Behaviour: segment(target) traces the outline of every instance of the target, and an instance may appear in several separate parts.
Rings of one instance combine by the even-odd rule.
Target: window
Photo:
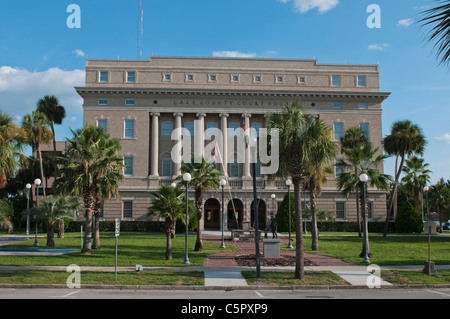
[[[194,74],[186,74],[185,77],[185,81],[189,82],[193,82],[194,80]]]
[[[332,75],[331,78],[331,86],[336,87],[340,87],[341,85],[341,76],[339,75]]]
[[[231,75],[231,82],[236,83],[240,82],[239,81],[239,75]]]
[[[184,126],[189,132],[191,136],[194,136],[194,131],[195,133],[194,126],[194,122],[185,122]]]
[[[360,87],[366,87],[366,76],[357,76],[357,86]]]
[[[336,109],[342,109],[342,103],[338,102],[334,102],[333,104],[333,108]]]
[[[358,103],[358,108],[361,109],[368,109],[368,104],[366,103]]]
[[[238,136],[238,132],[235,132],[235,130],[239,128],[239,123],[229,123],[228,132],[228,136],[232,137],[237,136]]]
[[[100,71],[99,74],[99,82],[108,82],[109,78],[109,72],[107,71]]]
[[[164,73],[163,76],[163,81],[170,82],[172,80],[171,75],[170,73]]]
[[[336,202],[336,219],[341,220],[345,220],[346,218],[346,203],[344,202]]]
[[[209,74],[208,77],[208,81],[211,82],[216,82],[217,80],[217,75],[215,74]]]
[[[134,71],[128,71],[127,73],[126,82],[131,83],[135,83],[136,81],[136,72]]]
[[[125,104],[130,106],[135,105],[135,100],[133,99],[126,99],[125,102]]]
[[[98,127],[102,128],[105,133],[107,133],[107,120],[105,119],[98,119],[97,122],[97,127]]]
[[[98,99],[98,105],[108,105],[108,100],[106,99]]]
[[[253,78],[253,82],[256,83],[261,83],[262,81],[262,76],[260,75],[254,75]]]
[[[161,127],[161,136],[171,136],[173,130],[173,126],[172,122],[169,122],[165,121],[167,122],[162,122]]]
[[[343,123],[335,123],[333,124],[334,134],[334,140],[336,141],[340,141],[340,140],[343,136],[344,131],[343,128],[344,127]]]
[[[123,174],[126,176],[133,176],[134,156],[124,156],[124,170]]]
[[[369,123],[360,123],[360,127],[363,132],[364,132],[364,136],[369,140],[370,140],[369,129]]]
[[[125,219],[132,219],[133,213],[133,201],[131,200],[125,200],[123,201],[123,205],[122,218]]]
[[[214,136],[216,137],[218,133],[218,123],[214,122],[207,122],[206,125],[206,129],[207,129],[205,136],[205,137],[210,138],[212,138]],[[208,131],[208,129],[209,129],[211,130]]]
[[[367,202],[367,210],[368,208],[367,215],[368,219],[372,219],[374,218],[373,211],[374,206],[372,201],[368,201],[370,202]]]
[[[344,162],[344,158],[338,158],[337,160],[336,158],[335,175],[337,177],[345,172],[344,168],[340,165]]]
[[[278,75],[276,76],[275,77],[275,83],[283,83],[284,81],[284,76]]]
[[[297,76],[297,80],[298,84],[306,84],[306,77],[304,76]]]
[[[230,177],[239,177],[239,163],[235,162],[233,163],[229,163],[229,171]]]
[[[172,175],[172,161],[167,159],[163,159],[165,160],[162,160],[162,176],[165,177],[171,177]]]
[[[124,137],[127,138],[134,138],[134,133],[135,121],[131,119],[126,119],[124,122]]]

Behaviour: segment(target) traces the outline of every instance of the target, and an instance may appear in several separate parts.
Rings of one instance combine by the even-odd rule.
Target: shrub
[[[415,209],[411,203],[408,201],[402,205],[397,214],[395,221],[395,228],[396,232],[403,233],[421,233],[423,229],[423,222],[421,216]]]

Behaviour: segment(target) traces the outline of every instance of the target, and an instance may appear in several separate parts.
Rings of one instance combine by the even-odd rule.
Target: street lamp
[[[256,183],[256,163],[253,161],[251,164],[252,169],[253,181],[253,195],[254,211],[255,237],[255,243],[256,265],[256,278],[261,278],[260,252],[259,244],[260,240],[258,214],[258,203]],[[257,137],[252,137],[250,141],[250,145],[256,149],[257,145]]]
[[[183,175],[183,179],[186,183],[186,225],[185,244],[185,258],[183,264],[190,264],[190,262],[188,256],[188,224],[189,220],[188,215],[188,186],[189,182],[191,179],[191,174],[187,173],[186,173]]]
[[[228,182],[224,179],[221,179],[220,182],[220,184],[222,188],[222,208],[221,217],[222,227],[221,225],[222,231],[222,243],[220,248],[226,248],[224,241],[224,205],[224,187],[227,183]]]
[[[176,186],[177,186],[175,182],[174,181],[171,185],[172,188],[176,188]]]
[[[292,181],[289,179],[287,179],[286,182],[285,182],[288,188],[288,203],[289,219],[288,223],[289,229],[289,240],[287,249],[288,248],[293,248],[292,242],[291,239],[291,215],[290,190],[290,186],[292,185]]]
[[[36,179],[35,179],[34,183],[36,187],[36,207],[40,206],[39,205],[39,186],[41,185],[42,181],[38,178]],[[38,220],[36,215],[35,228],[35,241],[33,245],[34,247],[38,247],[39,245],[37,238],[38,228]]]
[[[364,227],[363,229],[364,233],[363,238],[364,236],[363,243],[363,250],[364,258],[363,263],[370,263],[370,261],[368,258],[368,237],[367,226],[366,205],[366,183],[369,179],[368,175],[363,173],[359,176],[360,180],[363,184],[363,217]]]
[[[29,235],[30,229],[30,209],[29,204],[30,196],[30,192],[32,185],[29,183],[26,184],[27,194],[27,213],[26,230],[26,235]]]
[[[271,194],[272,202],[272,215],[274,218],[275,214],[275,205],[274,203],[276,196],[275,194]]]
[[[425,269],[423,270],[427,270],[428,276],[431,276],[431,267],[432,269],[431,260],[431,231],[432,223],[430,223],[429,213],[428,202],[428,195],[429,187],[425,185],[424,190],[426,194],[426,209],[427,213],[428,231],[428,261],[425,266]]]

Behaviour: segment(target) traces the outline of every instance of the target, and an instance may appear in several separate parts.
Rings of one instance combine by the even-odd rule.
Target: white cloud
[[[57,68],[51,68],[45,71],[39,72],[36,71],[32,72],[21,68],[5,66],[0,66],[0,109],[16,119],[19,125],[23,116],[30,113],[36,109],[36,102],[46,95],[55,95],[68,112],[81,115],[82,113],[82,99],[77,93],[74,88],[76,86],[83,86],[85,82],[85,72],[81,70],[68,71]]]
[[[214,51],[213,54],[214,57],[232,57],[251,58],[256,57],[256,54],[254,53],[245,53],[237,51]]]
[[[409,18],[407,19],[402,19],[398,21],[398,25],[406,28],[410,26],[414,23],[413,19]]]
[[[338,5],[339,1],[340,0],[293,0],[294,2],[294,7],[295,11],[297,11],[301,13],[305,13],[311,10],[317,8],[321,14],[331,10]],[[283,3],[287,3],[291,0],[276,0]]]
[[[390,44],[385,43],[383,44],[372,44],[368,46],[368,49],[372,51],[383,51],[391,46],[390,45]]]
[[[436,140],[443,142],[447,144],[450,144],[450,133],[446,133],[441,136],[437,137],[436,136]]]
[[[76,49],[73,51],[71,52],[74,53],[76,56],[81,57],[85,57],[85,53],[81,50],[80,49]]]

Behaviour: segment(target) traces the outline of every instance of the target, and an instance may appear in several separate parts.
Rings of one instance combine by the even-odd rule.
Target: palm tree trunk
[[[295,224],[296,236],[296,259],[295,272],[294,279],[303,279],[304,275],[304,262],[303,241],[302,218],[302,211],[301,202],[300,189],[301,177],[293,177],[294,191],[295,216],[295,220],[296,226]]]
[[[201,220],[203,216],[203,199],[201,189],[196,188],[195,193],[195,206],[197,214],[197,219],[198,223],[197,228],[197,237],[194,251],[203,251],[202,234]]]
[[[49,247],[53,247],[55,246],[54,237],[54,221],[52,220],[48,220],[47,227],[47,241],[46,246]]]
[[[56,156],[56,141],[55,134],[54,125],[53,121],[50,121],[51,129],[53,137],[53,148],[54,152],[53,155]],[[54,181],[56,181],[58,168],[57,169],[57,165],[55,163],[54,170]]]
[[[85,216],[85,229],[84,240],[83,244],[82,253],[89,254],[91,253],[92,225],[93,211],[94,201],[94,197],[91,191],[90,187],[86,187],[84,191]]]
[[[367,200],[368,196],[367,187],[366,189],[365,196],[366,199],[366,203],[364,203],[364,192],[361,191],[360,194],[361,212],[363,217],[365,211],[365,218],[363,218],[363,222],[365,222],[365,226],[368,233],[368,213]],[[365,247],[364,242],[363,240],[362,250],[359,256],[360,258],[364,257],[365,253]],[[371,257],[370,247],[369,240],[367,240],[367,256],[370,257]]]
[[[312,250],[314,251],[319,249],[317,222],[316,210],[315,199],[315,187],[314,178],[310,178],[309,186],[310,190],[310,198],[311,220],[311,232],[312,246]]]
[[[166,217],[165,225],[166,239],[166,260],[172,260],[172,238],[174,233],[175,225],[174,221],[168,217]]]
[[[355,196],[356,202],[357,214],[358,232],[358,237],[361,237],[361,219],[359,201],[359,192],[358,188],[356,188],[356,192]],[[358,176],[358,170],[356,166],[355,167],[355,176]]]
[[[394,202],[394,198],[397,198],[397,186],[402,169],[404,161],[404,155],[401,155],[401,159],[400,166],[396,172],[395,173],[395,179],[393,187],[390,198],[389,199],[388,205],[384,230],[383,237],[386,237],[388,231],[388,227],[390,218],[390,212],[392,211]],[[398,156],[397,154],[396,162],[397,162]]]
[[[100,238],[99,224],[100,220],[100,211],[98,211],[97,208],[94,214],[94,222],[93,241],[93,245],[92,249],[99,250],[101,249]]]
[[[42,186],[44,199],[46,199],[46,182],[44,178],[44,174],[42,158],[42,155],[39,144],[37,147],[38,151],[39,160],[40,164],[40,169],[42,182]]]
[[[64,238],[64,225],[65,227],[64,219],[59,219],[57,223],[57,230],[58,238]]]

